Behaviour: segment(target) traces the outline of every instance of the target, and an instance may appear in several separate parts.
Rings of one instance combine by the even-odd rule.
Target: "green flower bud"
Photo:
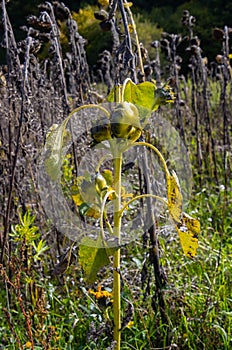
[[[141,132],[141,127],[140,123],[139,112],[135,105],[131,103],[127,102],[123,102],[123,103],[118,104],[115,108],[111,116],[111,130],[112,136],[118,138],[122,138],[133,139],[134,142],[139,136],[140,136]],[[135,138],[137,134],[137,138]]]
[[[110,126],[109,121],[105,119],[106,120],[100,121],[98,125],[93,126],[91,129],[91,136],[97,144],[103,141],[107,140],[111,138]]]
[[[94,16],[96,19],[101,21],[108,20],[109,15],[108,14],[104,9],[99,10],[101,11],[94,12]]]
[[[95,179],[95,183],[96,191],[99,193],[97,194],[101,194],[102,191],[107,189],[108,187],[106,180],[99,172],[97,173],[96,174]]]

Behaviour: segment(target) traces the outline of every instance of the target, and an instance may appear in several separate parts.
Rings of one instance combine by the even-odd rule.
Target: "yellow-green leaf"
[[[142,108],[139,113],[143,115],[140,119],[143,120],[148,111],[153,111],[157,110],[159,106],[169,103],[173,103],[175,98],[172,90],[170,86],[166,84],[163,87],[157,88],[155,81],[149,82],[148,81],[137,84],[134,83],[130,80],[127,81],[124,91],[124,96],[122,96],[122,101],[130,102]],[[122,90],[122,86],[115,86],[111,91],[107,98],[109,102],[115,102],[115,96],[119,96]]]
[[[83,199],[80,193],[79,193],[72,195],[72,198],[75,204],[75,205],[79,207],[82,203],[84,203]]]
[[[169,212],[175,223],[181,223],[182,211],[182,196],[178,179],[176,174],[173,170],[172,175],[167,175],[167,184],[168,204]]]
[[[79,250],[79,262],[81,265],[83,269],[86,276],[86,279],[90,282],[94,282],[96,278],[98,271],[104,266],[109,264],[110,260],[108,255],[106,249],[97,247],[97,242],[90,238],[86,237],[82,239],[82,243]],[[96,246],[93,245],[96,244]]]
[[[188,257],[192,258],[196,255],[196,251],[198,247],[198,236],[200,232],[200,223],[197,219],[193,218],[184,212],[181,224],[176,225],[176,228],[178,232],[180,239],[181,245],[185,255]]]
[[[124,92],[123,101],[129,102],[138,106],[146,108],[148,110],[152,111],[154,106],[155,98],[155,94],[156,86],[154,82],[145,82],[138,84],[133,83],[130,79],[126,85]],[[115,102],[115,94],[116,96],[120,93],[121,87],[114,87],[108,96],[107,100],[110,102]]]
[[[106,181],[108,186],[112,186],[113,182],[113,175],[112,171],[108,169],[104,169],[102,172],[102,176],[104,177]]]
[[[101,6],[105,7],[103,6],[108,6],[109,4],[109,0],[98,0],[98,2]]]

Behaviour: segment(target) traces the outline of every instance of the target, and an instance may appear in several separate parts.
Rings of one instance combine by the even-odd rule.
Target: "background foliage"
[[[156,38],[159,34],[159,30],[151,27],[163,28],[166,32],[183,33],[183,28],[180,21],[183,10],[189,10],[192,15],[196,17],[196,24],[195,33],[202,41],[203,55],[208,57],[209,61],[213,60],[220,50],[220,43],[216,41],[213,35],[213,28],[217,27],[222,28],[226,25],[232,28],[232,18],[231,20],[232,5],[230,1],[212,0],[207,0],[203,2],[198,0],[186,1],[165,1],[165,5],[163,1],[151,1],[133,0],[134,8],[134,12],[139,14],[139,18],[143,18],[143,24],[140,31],[147,35],[147,39],[156,32]],[[20,0],[9,1],[9,15],[15,31],[16,38],[22,38],[23,34],[20,30],[20,26],[24,25],[26,17],[30,14],[38,14],[38,9],[35,7],[41,2],[38,0],[33,1],[29,0],[25,0],[23,8]],[[69,7],[71,11],[78,12],[79,8],[84,8],[89,5],[94,6],[91,11],[97,7],[97,0],[81,1],[66,0],[62,2]],[[86,38],[90,35],[90,46],[96,44],[96,39],[99,34],[98,24],[93,20],[91,30]],[[107,38],[103,45],[107,46]],[[90,64],[94,63],[91,56]],[[83,34],[86,34],[84,27]],[[87,48],[87,50],[91,51],[91,48]],[[3,61],[3,54],[1,58]],[[100,39],[97,46],[98,47]]]

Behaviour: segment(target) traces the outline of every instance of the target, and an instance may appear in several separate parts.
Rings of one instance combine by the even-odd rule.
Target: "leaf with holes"
[[[184,212],[183,215],[181,223],[176,225],[176,228],[178,232],[180,239],[181,245],[185,255],[188,257],[192,258],[196,255],[196,251],[198,247],[198,236],[200,232],[200,223],[197,219],[193,218]]]

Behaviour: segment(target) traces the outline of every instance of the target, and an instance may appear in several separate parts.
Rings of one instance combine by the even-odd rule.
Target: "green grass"
[[[202,349],[211,350],[215,349],[228,350],[232,347],[231,331],[232,323],[231,262],[232,256],[231,227],[231,192],[228,191],[227,211],[223,213],[225,207],[223,202],[224,194],[223,189],[216,186],[209,191],[209,187],[195,192],[189,207],[191,215],[201,219],[201,232],[197,257],[192,260],[184,257],[178,238],[171,228],[166,238],[160,234],[160,246],[161,262],[167,278],[167,284],[164,291],[169,327],[162,324],[159,309],[154,307],[158,301],[152,304],[155,288],[153,275],[147,254],[139,240],[124,248],[122,253],[123,301],[124,319],[130,304],[134,306],[133,325],[129,328],[125,328],[122,333],[122,349],[167,349],[167,336],[171,341],[172,348],[197,350]],[[30,269],[20,262],[21,252],[18,248],[12,261],[12,286],[1,283],[0,332],[0,347],[7,349],[19,349],[19,341],[23,350],[30,340],[23,308],[30,321],[35,349],[71,350],[106,349],[110,346],[112,339],[112,311],[110,305],[108,310],[97,302],[88,292],[89,287],[84,281],[81,269],[78,264],[70,266],[63,277],[49,277],[49,252],[44,254],[42,263],[44,272],[44,278],[38,271],[38,267],[32,265]],[[141,271],[145,260],[150,280],[148,294],[141,287]],[[106,268],[97,281],[102,285],[111,288],[111,270]],[[17,293],[17,276],[19,276],[23,310],[20,305]],[[111,321],[107,321],[106,316],[107,312]]]
[[[122,249],[122,261],[121,272],[123,281],[122,300],[123,320],[127,315],[132,304],[134,312],[130,319],[133,323],[130,328],[124,328],[122,334],[122,349],[158,349],[228,350],[232,348],[231,330],[232,326],[232,288],[231,283],[232,269],[231,265],[232,253],[231,226],[232,194],[230,183],[226,194],[222,185],[224,180],[221,175],[219,185],[213,184],[205,177],[203,186],[199,187],[196,168],[194,168],[194,190],[188,208],[188,213],[201,221],[201,230],[197,255],[193,260],[185,257],[180,246],[179,239],[169,221],[165,233],[160,234],[160,259],[167,281],[164,294],[169,325],[162,324],[160,312],[155,296],[155,286],[153,270],[148,255],[149,250],[143,247],[142,241],[136,241]],[[29,348],[30,337],[29,329],[34,342],[34,349],[67,350],[109,349],[112,342],[112,309],[110,305],[106,310],[87,290],[96,287],[99,282],[104,288],[112,289],[112,270],[107,266],[100,274],[97,282],[90,286],[86,283],[81,269],[77,262],[69,267],[63,276],[52,276],[51,269],[52,251],[44,251],[39,261],[33,257],[31,244],[37,245],[41,238],[37,230],[35,235],[26,247],[16,238],[10,266],[1,273],[10,278],[10,284],[1,279],[0,300],[0,348],[12,350]],[[144,276],[144,265],[146,269],[146,276],[143,289],[140,276]],[[28,225],[33,229],[34,221],[28,217]],[[163,228],[160,222],[161,232]]]

